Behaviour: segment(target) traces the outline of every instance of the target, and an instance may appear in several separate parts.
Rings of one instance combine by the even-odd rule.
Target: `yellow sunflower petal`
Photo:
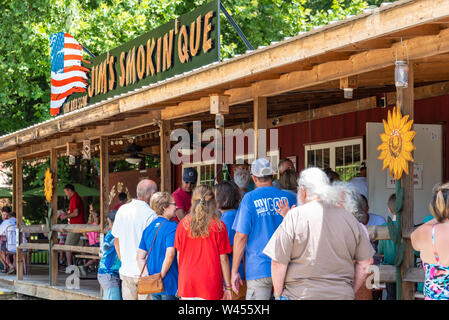
[[[392,119],[394,128],[397,129],[399,128],[401,118],[401,114],[400,114],[399,110],[395,110],[397,111],[393,113]]]
[[[387,124],[391,132],[392,130],[393,132],[394,128],[392,120],[392,115],[390,111],[388,111],[387,120]]]
[[[400,130],[400,133],[403,134],[411,130],[413,124],[413,120],[408,121]]]
[[[380,134],[380,137],[383,142],[388,144],[390,137],[390,136],[384,133]]]
[[[384,170],[388,167],[389,167],[391,162],[391,158],[389,154],[387,152],[387,154],[384,160],[383,161],[383,165],[382,170]]]
[[[389,148],[387,143],[383,143],[377,147],[377,150],[388,150]]]
[[[401,166],[403,170],[404,170],[407,175],[409,174],[408,168],[408,164],[406,160],[404,158],[400,158]]]
[[[395,178],[396,180],[400,180],[402,176],[403,171],[402,170],[401,168],[400,171],[399,169],[396,175],[395,173]],[[396,177],[397,175],[397,179]]]
[[[390,135],[391,131],[388,124],[385,120],[381,120],[383,121],[384,129],[386,135]]]
[[[411,142],[407,142],[403,144],[403,151],[410,152],[416,149],[416,148]]]
[[[412,155],[411,157],[411,153],[409,152],[403,151],[401,154],[402,156],[405,160],[413,162],[414,161]]]
[[[402,135],[402,138],[405,143],[405,141],[407,142],[411,142],[414,137],[416,134],[416,132],[414,131],[410,131],[405,133]]]
[[[379,156],[379,159],[383,159],[386,158],[387,154],[388,154],[388,150],[383,150]]]
[[[407,122],[407,121],[409,117],[409,115],[405,115],[407,116],[402,117],[400,121],[400,123],[398,129],[401,130]]]

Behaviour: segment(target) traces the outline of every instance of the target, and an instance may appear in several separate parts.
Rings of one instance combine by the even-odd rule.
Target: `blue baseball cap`
[[[188,167],[184,169],[183,176],[183,181],[186,182],[191,182],[192,184],[196,184],[197,182],[197,175],[198,177],[197,171],[195,168],[191,167]]]

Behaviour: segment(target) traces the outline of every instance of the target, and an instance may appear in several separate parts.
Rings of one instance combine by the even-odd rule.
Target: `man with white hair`
[[[302,171],[298,183],[298,207],[294,208],[287,212],[283,221],[273,235],[263,252],[272,259],[271,268],[275,299],[310,299],[325,300],[354,299],[354,294],[360,288],[368,273],[368,269],[372,262],[372,258],[375,253],[364,231],[354,215],[337,204],[341,203],[340,190],[331,186],[326,175],[321,169],[311,168]],[[281,205],[280,212],[285,206]]]
[[[137,252],[143,232],[146,228],[157,216],[155,212],[151,209],[149,205],[151,197],[157,190],[157,186],[155,182],[148,179],[144,179],[137,184],[137,198],[121,206],[117,212],[111,233],[114,237],[114,244],[118,256],[121,261],[121,266],[119,270],[120,278],[122,281],[122,295],[124,300],[145,300],[149,299],[150,295],[137,295],[137,282],[141,271],[138,266],[137,261]]]

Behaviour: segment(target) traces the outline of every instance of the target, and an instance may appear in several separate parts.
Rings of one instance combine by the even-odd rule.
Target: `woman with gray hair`
[[[341,198],[337,189],[333,188],[329,181],[329,179],[321,169],[317,168],[309,168],[302,171],[298,180],[297,195],[297,202],[298,206],[312,200],[319,199],[323,202],[329,204],[336,205],[341,203]],[[286,202],[286,200],[283,202],[278,202],[279,209],[275,208],[276,212],[285,217],[288,211],[294,207],[290,208]]]
[[[337,181],[332,184],[337,189],[340,196],[340,201],[339,205],[355,215],[355,217],[361,224],[366,225],[369,219],[367,202],[364,198],[353,185],[346,182]]]
[[[286,299],[353,300],[355,292],[361,287],[367,276],[369,267],[372,263],[374,251],[360,224],[353,215],[341,206],[340,190],[329,183],[329,179],[321,169],[315,168],[302,170],[298,183],[298,200],[299,206],[290,210],[262,252],[273,260],[271,266],[275,299],[279,300]]]

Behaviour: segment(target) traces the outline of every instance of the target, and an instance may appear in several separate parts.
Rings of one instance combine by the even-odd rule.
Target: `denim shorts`
[[[113,288],[122,286],[121,285],[121,281],[119,277],[114,275],[108,274],[97,274],[97,278],[101,286],[104,290],[107,290]]]

